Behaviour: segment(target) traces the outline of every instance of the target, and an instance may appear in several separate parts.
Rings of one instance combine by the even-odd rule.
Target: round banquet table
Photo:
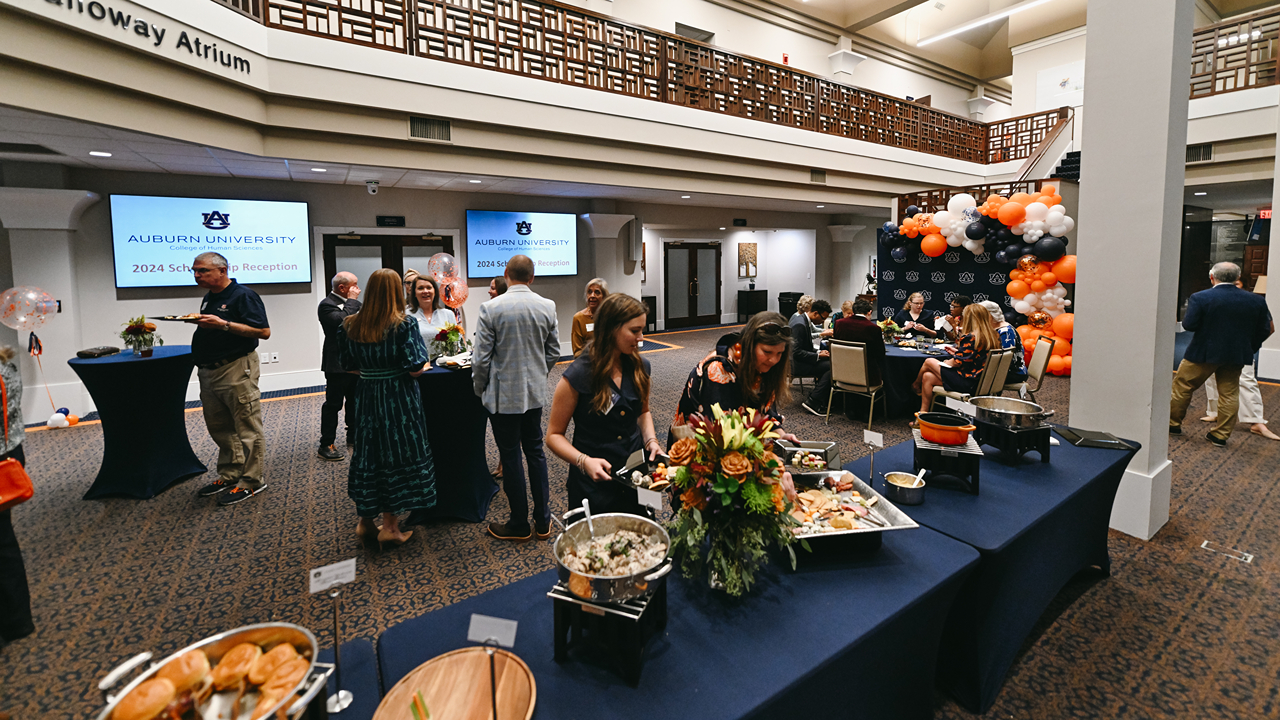
[[[185,400],[194,365],[189,345],[157,346],[150,358],[137,357],[130,351],[93,359],[72,358],[68,362],[92,397],[102,422],[103,434],[103,457],[101,467],[93,483],[83,497],[87,500],[115,496],[152,498],[171,485],[187,477],[204,473],[207,469],[192,451],[186,431]]]
[[[911,388],[926,358],[930,357],[913,348],[905,348],[894,345],[886,345],[886,352],[884,374],[884,389],[889,417],[911,415],[919,410],[920,398]]]
[[[415,524],[430,520],[453,518],[479,523],[485,519],[490,502],[498,488],[487,467],[486,442],[487,412],[474,392],[471,368],[452,370],[434,366],[418,378],[426,421],[428,443],[431,448],[436,474],[437,503],[432,509],[413,511],[408,521]]]

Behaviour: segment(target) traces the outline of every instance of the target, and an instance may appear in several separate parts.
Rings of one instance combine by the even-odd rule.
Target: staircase
[[[1061,162],[1050,177],[1079,181],[1080,175],[1080,163],[1081,153],[1078,151],[1071,151],[1066,154]]]

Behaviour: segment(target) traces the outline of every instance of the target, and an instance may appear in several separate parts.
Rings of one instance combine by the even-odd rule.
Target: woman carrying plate
[[[613,473],[624,468],[629,455],[644,447],[651,459],[662,452],[649,408],[651,378],[649,363],[639,355],[648,308],[641,302],[625,294],[613,294],[603,299],[595,310],[593,337],[559,380],[553,398],[546,439],[547,448],[571,465],[567,481],[569,508],[579,507],[584,498],[589,500],[592,512],[621,512],[644,515],[635,490],[613,480]],[[571,442],[565,435],[571,419],[574,425],[574,436]]]

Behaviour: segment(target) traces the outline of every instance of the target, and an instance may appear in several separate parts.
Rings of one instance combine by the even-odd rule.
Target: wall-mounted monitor
[[[577,218],[574,214],[551,213],[478,211],[467,210],[467,269],[469,278],[486,278],[502,276],[507,262],[515,255],[522,254],[528,256],[535,262],[535,276],[572,276],[577,274]]]
[[[110,201],[116,287],[120,288],[194,286],[191,264],[198,254],[212,250],[228,258],[229,275],[243,285],[312,282],[312,248],[307,203],[293,202],[113,195]]]

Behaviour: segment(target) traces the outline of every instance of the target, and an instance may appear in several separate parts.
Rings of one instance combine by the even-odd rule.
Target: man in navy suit
[[[1173,384],[1170,413],[1170,435],[1182,435],[1182,424],[1192,395],[1210,376],[1215,377],[1219,393],[1217,421],[1206,437],[1213,446],[1224,448],[1237,420],[1238,404],[1238,382],[1243,366],[1252,364],[1254,355],[1275,329],[1264,297],[1234,286],[1240,275],[1240,268],[1233,263],[1223,262],[1213,266],[1210,277],[1213,287],[1190,296],[1183,321],[1184,328],[1195,333],[1176,374]]]
[[[318,454],[323,460],[336,461],[344,460],[345,454],[335,446],[339,411],[345,407],[346,424],[348,433],[352,431],[354,420],[355,388],[358,376],[342,370],[339,358],[337,333],[345,318],[358,312],[362,304],[356,299],[360,292],[358,280],[354,274],[344,271],[336,273],[331,282],[332,292],[318,304],[318,317],[324,332],[321,369],[326,379],[325,400],[321,407],[321,434]]]

